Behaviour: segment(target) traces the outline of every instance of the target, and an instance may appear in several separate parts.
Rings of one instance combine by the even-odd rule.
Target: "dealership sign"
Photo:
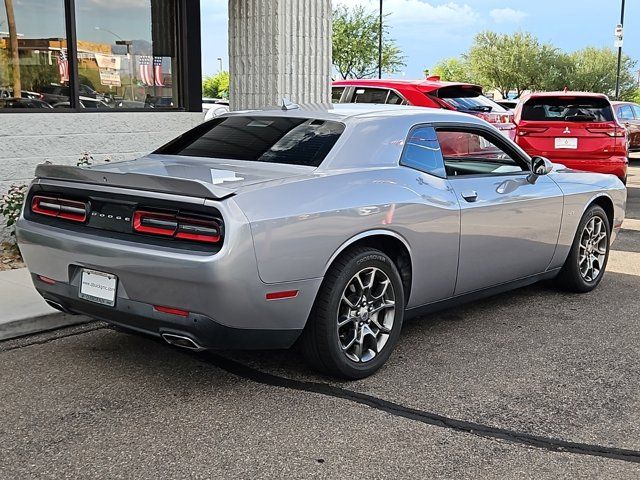
[[[101,84],[105,86],[110,86],[121,87],[121,80],[119,71],[121,66],[121,60],[120,56],[112,55],[106,55],[95,53],[95,59],[99,68],[100,80]]]

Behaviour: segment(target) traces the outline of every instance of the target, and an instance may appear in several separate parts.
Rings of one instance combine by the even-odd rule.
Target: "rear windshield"
[[[441,99],[459,111],[468,112],[482,112],[505,113],[508,111],[497,103],[482,94],[478,87],[472,88],[459,87],[444,87],[429,94],[435,96]]]
[[[338,122],[304,118],[269,117],[259,116],[231,116],[214,119],[195,128],[155,152],[162,154],[267,162],[318,167],[332,148],[344,130],[344,125]]]
[[[562,121],[585,122],[609,122],[614,120],[612,107],[607,99],[594,97],[540,97],[531,99],[524,104],[522,110],[522,119],[532,121]]]

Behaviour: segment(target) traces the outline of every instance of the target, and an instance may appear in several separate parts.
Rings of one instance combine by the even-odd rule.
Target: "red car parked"
[[[507,136],[513,139],[515,134],[515,126],[513,122],[513,113],[482,94],[482,87],[470,84],[440,81],[440,77],[432,76],[424,80],[398,80],[382,79],[343,80],[333,82],[332,95],[332,103],[356,103],[401,104],[454,110],[475,115],[484,119],[498,128]]]
[[[571,168],[616,175],[625,183],[628,164],[627,133],[624,127],[618,123],[608,97],[602,94],[578,92],[547,92],[525,95],[515,109],[516,141],[530,156],[542,156]]]

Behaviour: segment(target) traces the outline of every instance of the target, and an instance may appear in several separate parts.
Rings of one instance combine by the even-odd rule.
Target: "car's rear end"
[[[544,156],[553,161],[574,169],[612,174],[625,181],[627,173],[628,159],[626,131],[616,120],[610,101],[605,95],[575,92],[560,92],[556,93],[532,94],[523,98],[516,110],[516,142],[531,156]]]
[[[244,191],[303,177],[326,155],[342,132],[340,124],[320,119],[258,116],[226,116],[201,125],[146,158],[90,168],[39,165],[16,230],[19,244],[37,290],[51,305],[63,311],[88,315],[123,327],[163,337],[166,341],[188,348],[281,348],[290,346],[302,330],[321,280],[317,278],[265,283],[260,277],[249,219],[236,202]],[[310,162],[302,166],[295,161]]]
[[[512,111],[505,108],[483,94],[481,86],[469,84],[432,81],[428,79],[417,88],[441,107],[473,115],[481,118],[492,124],[508,137],[514,140],[515,132],[514,115]]]

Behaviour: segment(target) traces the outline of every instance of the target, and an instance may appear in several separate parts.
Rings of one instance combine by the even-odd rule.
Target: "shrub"
[[[0,204],[0,211],[5,218],[7,226],[11,228],[11,234],[15,236],[15,230],[14,226],[19,217],[25,197],[29,185],[11,185],[7,193],[3,195]]]

